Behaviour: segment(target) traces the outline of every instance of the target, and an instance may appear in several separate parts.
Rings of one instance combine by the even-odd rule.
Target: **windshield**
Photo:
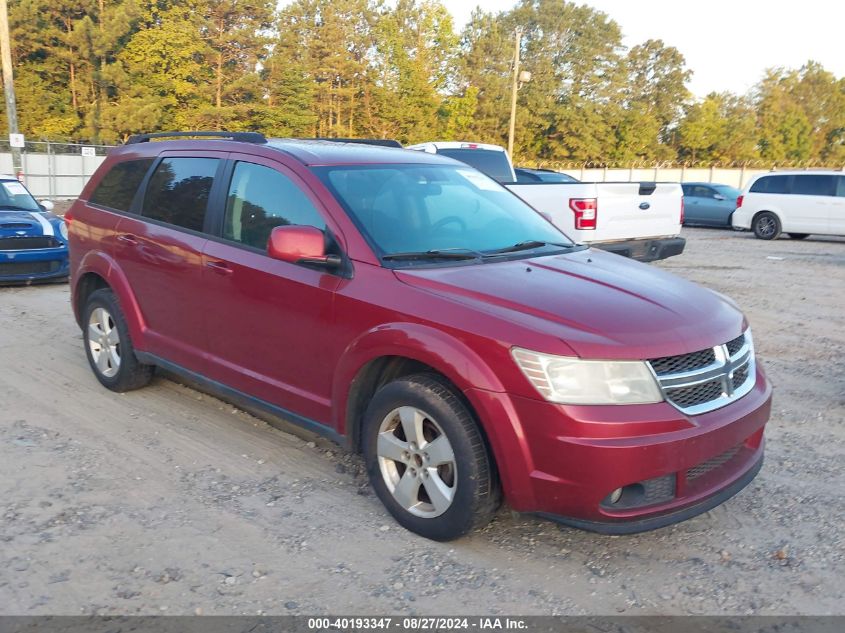
[[[367,237],[380,257],[399,254],[464,251],[479,256],[520,246],[520,252],[530,248],[571,247],[571,241],[525,203],[493,180],[471,168],[445,165],[393,164],[319,167],[313,169],[324,183],[334,194]]]
[[[18,209],[26,211],[40,211],[42,210],[36,201],[25,187],[17,180],[0,181],[0,210],[7,209]]]
[[[726,185],[715,185],[714,187],[718,193],[729,199],[735,199],[743,193],[738,189],[734,187]]]
[[[473,149],[467,148],[439,148],[436,153],[466,163],[499,182],[513,182],[514,178],[509,161],[505,152],[500,150]]]

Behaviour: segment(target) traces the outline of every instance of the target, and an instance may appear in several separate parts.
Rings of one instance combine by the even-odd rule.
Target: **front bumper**
[[[754,477],[762,465],[764,446],[763,433],[771,408],[771,386],[758,365],[755,387],[745,397],[714,411],[689,417],[666,402],[648,405],[604,406],[567,406],[506,394],[486,394],[493,411],[509,412],[511,418],[494,420],[494,424],[512,425],[518,430],[505,445],[496,439],[495,430],[489,432],[509,503],[518,511],[533,512],[576,527],[607,533],[629,533],[662,527],[711,509],[744,488]],[[620,488],[644,493],[615,504],[608,502],[612,492]]]
[[[43,281],[53,281],[67,278],[69,270],[68,250],[66,246],[61,248],[54,248],[23,250],[0,250],[0,284],[28,284]]]
[[[638,239],[613,242],[605,242],[589,243],[591,247],[598,248],[643,262],[650,262],[681,254],[685,247],[685,237],[668,237],[666,238]]]

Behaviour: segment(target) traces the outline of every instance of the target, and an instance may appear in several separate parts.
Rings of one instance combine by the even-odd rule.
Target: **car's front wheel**
[[[366,411],[363,430],[364,454],[371,483],[376,493],[391,514],[402,526],[427,538],[442,541],[454,539],[490,521],[500,502],[500,493],[494,465],[481,432],[472,415],[453,389],[437,375],[417,374],[388,383],[375,394]]]
[[[102,385],[113,391],[124,392],[145,386],[152,377],[155,367],[140,363],[135,355],[125,318],[116,297],[111,289],[103,288],[92,293],[86,302],[83,314],[83,335],[86,353],[93,372]]]
[[[777,216],[770,212],[764,212],[757,215],[754,219],[752,228],[757,238],[767,240],[771,240],[777,238],[781,232],[781,227],[780,222]]]

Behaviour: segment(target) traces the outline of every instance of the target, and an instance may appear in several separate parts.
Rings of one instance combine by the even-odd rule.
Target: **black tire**
[[[154,373],[154,366],[140,363],[136,357],[124,315],[113,291],[107,287],[93,292],[88,298],[83,310],[83,336],[86,355],[93,372],[102,385],[115,392],[125,392],[141,388],[149,383]],[[105,374],[98,368],[90,342],[91,330],[90,324],[92,313],[98,309],[105,309],[119,335],[117,346],[120,361],[115,374],[110,376]]]
[[[806,239],[809,235],[810,234],[802,233],[788,233],[788,236],[792,239],[801,240]]]
[[[770,240],[776,239],[781,234],[781,224],[778,218],[774,213],[768,212],[763,212],[755,216],[752,228],[757,239]]]
[[[407,529],[429,539],[440,541],[452,540],[487,524],[495,513],[501,502],[501,493],[495,466],[483,436],[471,412],[444,379],[434,374],[416,374],[389,383],[378,390],[368,405],[363,422],[363,451],[371,484],[379,498],[397,522]],[[380,427],[390,414],[401,407],[412,407],[426,414],[426,423],[434,419],[448,440],[454,455],[455,478],[453,498],[447,510],[435,517],[416,516],[398,502],[389,489],[381,470],[377,449]],[[424,484],[418,490],[425,490]]]

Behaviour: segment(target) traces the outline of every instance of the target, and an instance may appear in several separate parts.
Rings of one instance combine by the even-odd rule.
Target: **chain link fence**
[[[756,175],[778,169],[810,169],[820,167],[817,163],[809,161],[779,164],[760,160],[723,164],[712,164],[700,162],[640,162],[625,164],[616,162],[590,161],[583,162],[524,160],[517,161],[520,166],[559,170],[583,181],[607,182],[612,181],[715,182],[742,188]],[[60,200],[76,198],[90,177],[104,160],[105,156],[113,146],[42,141],[27,141],[22,151],[22,180],[38,199]],[[13,174],[12,156],[8,141],[0,139],[0,173]],[[845,172],[845,165],[833,168]]]

